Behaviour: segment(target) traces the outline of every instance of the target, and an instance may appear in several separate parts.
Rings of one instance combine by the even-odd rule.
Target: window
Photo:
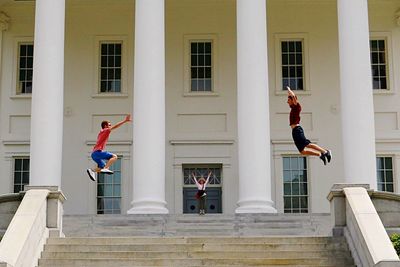
[[[191,88],[190,86],[192,92],[209,92],[213,91],[212,84],[212,41],[190,41],[190,60],[191,82]]]
[[[393,174],[393,170],[392,157],[377,157],[376,160],[377,174],[377,178],[378,190],[381,191],[394,192]]]
[[[122,65],[122,42],[101,42],[100,47],[100,87],[99,89],[100,93],[121,93]]]
[[[194,178],[193,180],[192,174],[193,172],[198,180],[201,177],[207,178],[209,170],[210,171],[212,172],[208,185],[221,185],[221,174],[222,166],[220,165],[195,165],[191,166],[189,165],[185,165],[183,166],[184,178],[184,185],[195,185]]]
[[[371,61],[372,77],[372,81],[373,89],[385,89],[385,90],[389,89],[388,84],[388,73],[387,54],[387,50],[386,39],[375,39],[370,41],[370,51]]]
[[[20,43],[18,46],[18,73],[17,94],[32,94],[32,88],[33,66],[33,43]]]
[[[281,41],[282,66],[282,85],[284,90],[288,86],[294,90],[304,90],[303,81],[304,80],[303,73],[303,46],[302,41]]]
[[[183,86],[184,90],[183,95],[186,96],[196,97],[201,96],[218,96],[218,35],[214,34],[185,34],[183,39],[184,55],[184,65],[183,72],[184,82]]]
[[[14,193],[17,193],[24,190],[24,185],[28,185],[29,183],[29,167],[30,162],[29,158],[25,157],[20,157],[22,158],[14,158]]]
[[[311,90],[309,86],[309,79],[310,81],[309,72],[308,47],[308,35],[304,33],[286,33],[284,34],[275,34],[275,76],[276,86],[275,93],[278,95],[286,93],[286,86],[290,86],[292,90],[296,90],[302,95],[310,94]]]
[[[115,173],[111,175],[104,174],[98,173],[97,194],[97,214],[120,214],[121,212],[121,157],[118,157],[118,160],[109,168]]]
[[[284,213],[308,213],[308,192],[307,169],[307,162],[305,157],[294,156],[292,157],[283,157],[283,165],[284,205]]]

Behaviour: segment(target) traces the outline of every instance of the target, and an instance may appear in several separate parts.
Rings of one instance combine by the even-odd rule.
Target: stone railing
[[[375,193],[373,190],[369,190],[369,185],[361,184],[335,184],[332,188],[328,198],[331,204],[331,212],[333,228],[333,235],[344,235],[348,243],[354,259],[357,266],[400,266],[400,260],[389,238],[381,219],[378,214],[370,195],[380,196],[380,192]],[[376,204],[381,200],[376,200]],[[389,212],[386,210],[385,215]]]
[[[386,229],[389,234],[396,233],[400,233],[400,195],[398,194],[388,192],[376,191],[371,192],[371,198],[374,205],[382,222]]]
[[[23,198],[24,193],[20,192],[22,193],[16,193],[10,194],[0,195],[0,240],[1,240],[4,234],[19,206]]]
[[[62,219],[63,209],[62,204],[65,198],[61,191],[56,187],[36,187],[28,186],[22,200],[5,233],[3,238],[0,243],[0,267],[32,267],[37,266],[40,254],[46,241],[49,236],[62,236]]]

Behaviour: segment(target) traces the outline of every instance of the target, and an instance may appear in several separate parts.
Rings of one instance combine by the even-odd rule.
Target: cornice
[[[10,21],[9,15],[8,17],[5,12],[0,11],[0,31],[4,31],[8,30]]]

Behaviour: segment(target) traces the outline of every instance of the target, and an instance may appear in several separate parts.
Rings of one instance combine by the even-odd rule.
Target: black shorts
[[[300,126],[296,126],[296,127],[292,129],[292,136],[295,144],[300,153],[301,152],[302,152],[307,145],[311,143],[311,141],[306,138],[304,134],[303,128]]]

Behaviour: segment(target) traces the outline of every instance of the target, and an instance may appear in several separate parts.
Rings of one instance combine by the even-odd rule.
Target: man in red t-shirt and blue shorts
[[[113,130],[119,127],[125,123],[131,121],[131,115],[127,115],[124,120],[119,122],[113,126],[111,124],[109,121],[104,121],[100,124],[102,128],[98,135],[96,144],[93,149],[91,156],[93,160],[97,163],[97,167],[93,169],[89,168],[88,167],[87,172],[91,180],[96,181],[96,173],[113,174],[113,171],[109,170],[109,168],[117,159],[117,155],[116,155],[104,150],[105,147],[111,132]]]
[[[332,157],[332,152],[317,145],[313,143],[305,137],[303,128],[300,125],[300,118],[301,106],[299,102],[297,101],[297,97],[291,89],[287,85],[288,97],[287,102],[291,109],[289,117],[290,122],[290,126],[292,129],[292,136],[296,146],[299,151],[302,155],[307,155],[318,156],[323,162],[325,166],[327,162],[330,162]]]

